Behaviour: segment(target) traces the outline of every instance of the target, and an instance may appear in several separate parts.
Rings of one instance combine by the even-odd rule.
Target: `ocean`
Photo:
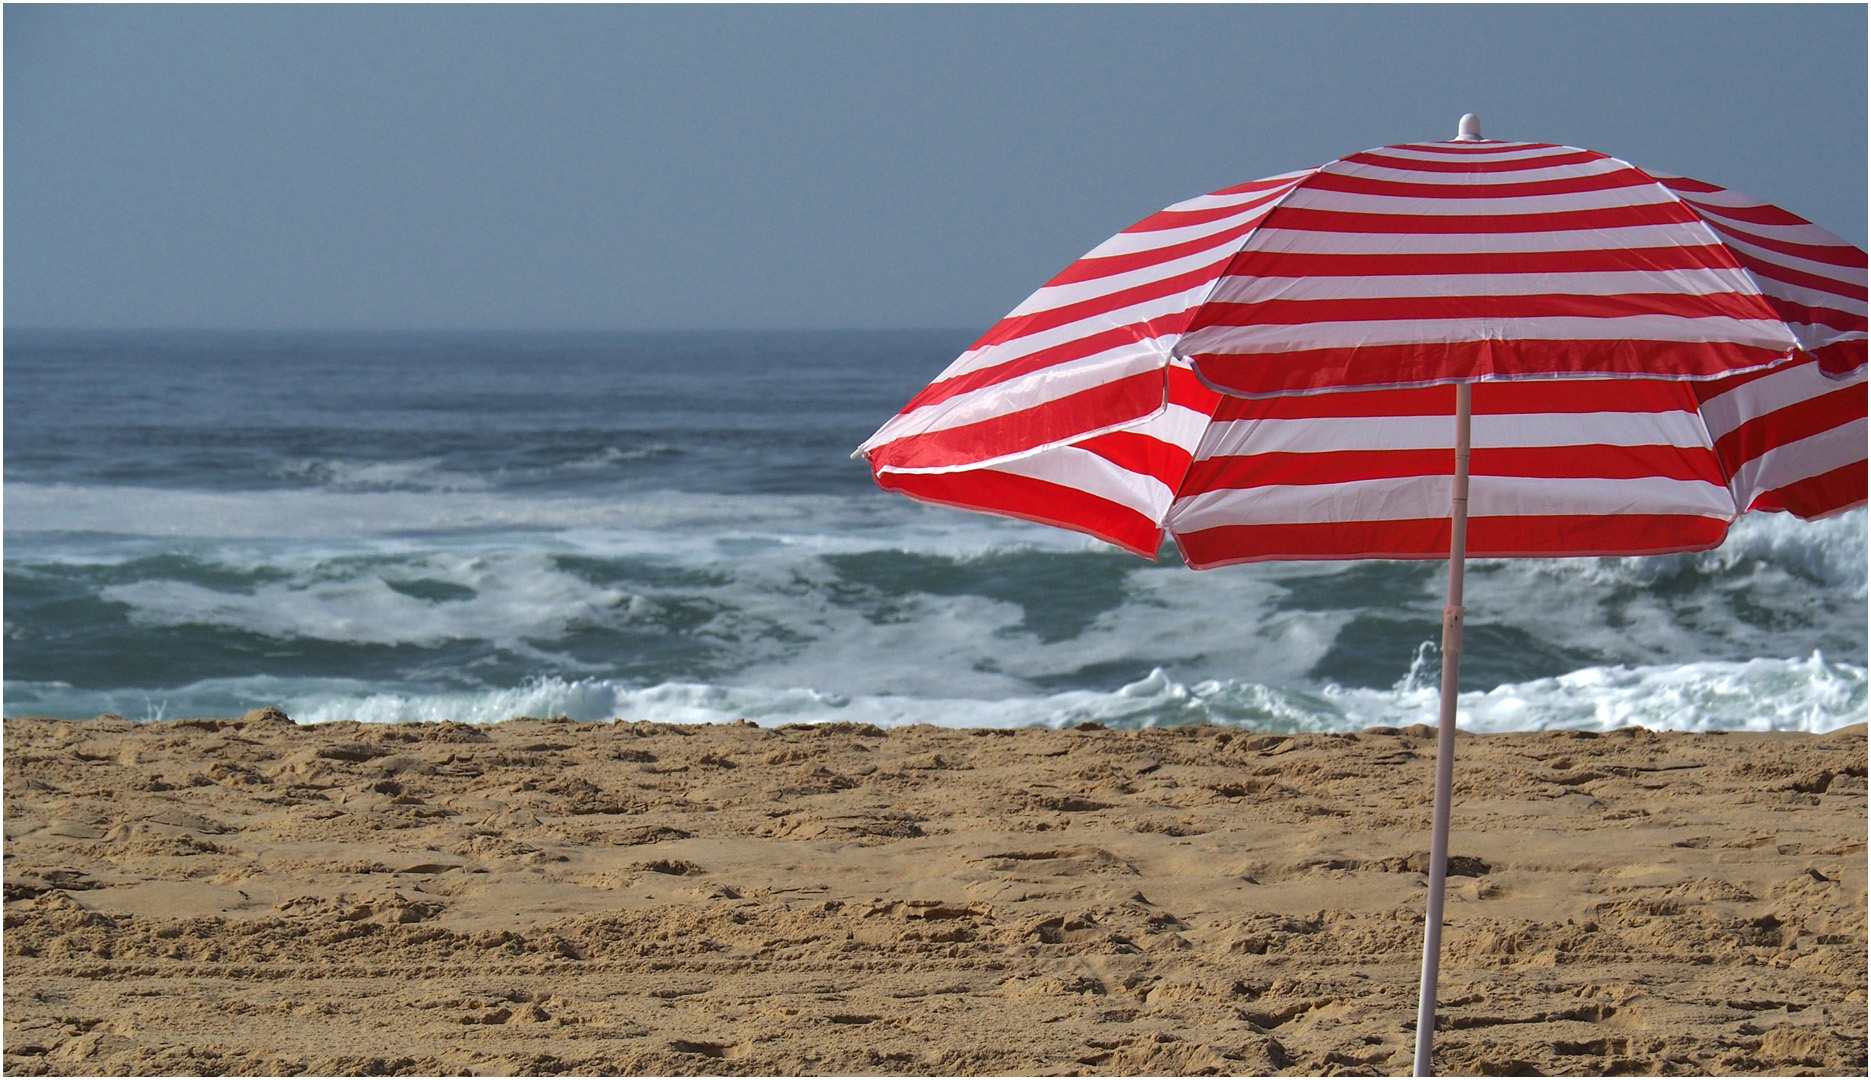
[[[1445,563],[1291,562],[1189,572],[1168,546],[1154,565],[1071,532],[914,503],[878,490],[850,451],[971,341],[969,331],[577,334],[10,333],[4,356],[4,713],[162,720],[280,706],[298,721],[495,721],[523,714],[597,720],[924,723],[955,727],[1221,724],[1280,732],[1434,723]],[[1866,720],[1867,522],[1861,509],[1820,523],[1750,514],[1717,551],[1660,558],[1472,561],[1459,723],[1468,730],[1656,728],[1825,731]]]

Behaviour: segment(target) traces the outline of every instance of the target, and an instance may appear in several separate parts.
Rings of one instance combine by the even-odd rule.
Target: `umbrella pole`
[[[1442,637],[1442,670],[1427,907],[1414,1066],[1414,1076],[1433,1076],[1432,1051],[1447,866],[1459,663],[1462,646],[1463,590],[1467,536],[1471,410],[1471,385],[1465,382],[1456,384],[1457,398],[1455,465],[1452,492],[1448,599],[1444,611]]]

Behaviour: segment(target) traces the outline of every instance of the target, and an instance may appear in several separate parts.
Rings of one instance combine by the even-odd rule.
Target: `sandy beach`
[[[271,710],[236,720],[5,721],[5,1070],[10,1074],[241,1073],[620,1073],[1407,1074],[1422,926],[1434,737],[1427,727],[1294,737],[1201,727],[1136,731],[651,725],[523,719],[485,727],[444,724],[298,726]],[[1460,738],[1438,1066],[1459,1073],[1863,1073],[1866,1066],[1866,735],[1863,724],[1828,735],[1531,733]]]

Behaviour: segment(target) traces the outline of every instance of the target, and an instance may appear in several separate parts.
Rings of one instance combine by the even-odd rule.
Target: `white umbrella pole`
[[[1414,1076],[1433,1076],[1432,1050],[1446,879],[1459,663],[1462,645],[1463,587],[1467,538],[1471,412],[1471,385],[1465,382],[1457,384],[1455,469],[1452,487],[1451,528],[1448,599],[1444,611],[1442,638],[1442,671],[1429,881],[1414,1069]]]

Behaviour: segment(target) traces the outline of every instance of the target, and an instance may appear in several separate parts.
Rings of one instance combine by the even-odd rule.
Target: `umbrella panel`
[[[1446,559],[1455,391],[1447,386],[1265,398],[1235,398],[1204,387],[1188,367],[1170,367],[1162,410],[1127,428],[989,466],[929,472],[878,469],[880,485],[926,501],[1011,516],[1081,531],[1146,557],[1155,557],[1165,537],[1173,538],[1187,564],[1200,569],[1251,561],[1291,559]],[[1782,510],[1811,520],[1865,504],[1866,383],[1862,375],[1836,380],[1810,361],[1696,384],[1645,378],[1480,382],[1473,386],[1475,491],[1469,528],[1469,553],[1480,558],[1639,555],[1705,550],[1720,545],[1731,522],[1745,510]]]

